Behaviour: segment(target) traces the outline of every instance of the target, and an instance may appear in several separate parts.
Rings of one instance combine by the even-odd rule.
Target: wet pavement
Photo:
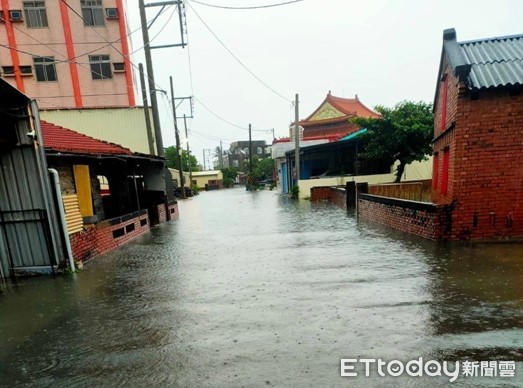
[[[340,358],[376,358],[407,361],[414,359],[498,361],[517,361],[515,378],[459,377],[453,386],[523,386],[523,244],[440,245],[370,223],[357,222],[353,216],[327,204],[311,205],[308,201],[294,202],[272,191],[250,192],[240,189],[209,192],[179,203],[181,219],[157,228],[124,247],[87,263],[85,270],[74,276],[25,280],[9,286],[0,297],[0,387],[95,387],[99,386],[160,387],[261,387],[444,386],[449,384],[449,377],[380,377],[375,371],[368,377],[340,377]]]

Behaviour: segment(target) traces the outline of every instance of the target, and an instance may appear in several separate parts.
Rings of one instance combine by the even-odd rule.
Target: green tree
[[[393,108],[378,106],[374,109],[381,114],[381,118],[356,118],[352,121],[368,130],[362,138],[367,144],[363,156],[369,159],[382,160],[390,163],[399,162],[396,172],[395,182],[400,182],[406,165],[414,161],[426,160],[426,155],[431,153],[431,143],[433,136],[433,121],[432,104],[423,102],[402,101]]]
[[[225,187],[231,187],[233,186],[237,176],[238,176],[238,171],[236,168],[232,167],[229,167],[221,169],[223,176],[223,183]]]
[[[274,172],[274,162],[272,158],[265,158],[260,160],[259,160],[253,172],[255,176],[258,180],[272,180]]]
[[[165,149],[165,156],[167,167],[177,169],[179,169],[178,158],[177,152],[175,146],[171,146]],[[192,171],[199,171],[198,165],[198,161],[194,155],[190,155],[190,160],[187,153],[185,150],[182,150],[182,165],[185,172],[189,172],[188,168],[190,165]]]

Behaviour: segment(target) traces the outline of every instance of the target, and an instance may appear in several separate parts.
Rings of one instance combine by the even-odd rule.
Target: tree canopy
[[[352,120],[367,131],[362,138],[366,143],[365,150],[363,156],[369,159],[382,160],[392,163],[399,161],[397,169],[395,182],[400,182],[406,165],[414,161],[420,161],[425,159],[427,154],[431,154],[431,143],[433,136],[433,121],[432,104],[423,102],[402,101],[392,108],[378,106],[374,109],[381,114],[381,118],[356,118]]]
[[[223,185],[226,187],[233,187],[237,176],[238,176],[238,171],[236,168],[232,167],[229,167],[221,169],[223,176]]]
[[[164,150],[167,167],[179,170],[179,165],[177,151],[175,146],[170,146]],[[184,171],[188,172],[189,162],[189,158],[187,153],[184,149],[182,152],[182,165]],[[191,171],[197,171],[199,170],[197,158],[193,155],[190,155],[190,163]]]
[[[252,172],[254,177],[257,182],[264,180],[271,180],[273,176],[274,162],[272,158],[266,158],[260,159],[256,154],[252,158]],[[245,159],[243,170],[244,173],[249,173],[249,161]]]

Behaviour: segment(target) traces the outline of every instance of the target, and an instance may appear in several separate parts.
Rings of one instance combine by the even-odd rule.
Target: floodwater
[[[523,386],[523,244],[436,244],[370,223],[357,222],[353,216],[328,204],[311,205],[308,201],[295,202],[272,191],[253,192],[237,189],[204,193],[179,203],[181,219],[158,227],[124,247],[89,262],[81,273],[65,277],[30,279],[9,285],[0,298],[0,386],[11,387],[148,387],[341,387],[448,386],[450,377],[379,376],[374,365],[366,378],[361,364],[355,365],[358,377],[340,377],[340,358],[369,358],[407,362],[415,359],[446,361],[516,361],[515,377],[458,377],[453,386]]]

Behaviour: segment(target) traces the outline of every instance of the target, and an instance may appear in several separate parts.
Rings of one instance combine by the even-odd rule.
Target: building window
[[[33,1],[29,2],[24,2],[23,4],[26,22],[27,26],[30,28],[39,28],[48,27],[48,23],[45,5],[45,2],[41,1]]]
[[[449,149],[445,150],[443,155],[442,174],[441,187],[440,191],[442,195],[446,195],[448,191],[449,169]]]
[[[263,148],[261,147],[257,147],[257,153],[258,155],[262,155],[263,153]]]
[[[57,81],[57,75],[55,65],[54,57],[33,57],[34,65],[36,76],[37,81],[46,82],[53,81]]]
[[[114,72],[125,72],[125,66],[124,62],[116,62],[114,63],[113,64],[113,68]]]
[[[90,66],[92,77],[93,80],[102,79],[112,79],[111,65],[109,55],[92,55],[94,56],[89,56]]]
[[[81,0],[82,15],[84,22],[84,26],[105,26],[103,7],[102,9],[102,0]]]
[[[14,66],[3,66],[2,69],[3,73],[3,76],[15,76],[15,71]],[[32,67],[30,66],[19,66],[21,76],[25,76],[32,75]]]

